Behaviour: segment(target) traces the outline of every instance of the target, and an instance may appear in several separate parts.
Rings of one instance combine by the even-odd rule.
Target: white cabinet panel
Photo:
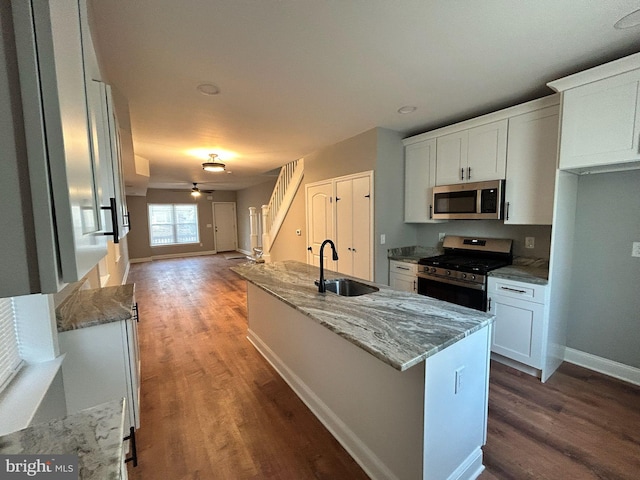
[[[82,38],[78,0],[63,0],[48,2],[32,0],[12,3],[26,143],[30,193],[33,204],[33,219],[35,251],[25,263],[38,263],[31,271],[37,271],[30,290],[13,294],[41,292],[56,293],[65,283],[78,280],[96,265],[107,253],[106,239],[102,223],[97,173],[90,141]]]
[[[501,179],[505,179],[506,164],[507,118],[443,136],[437,138],[436,169],[436,185],[441,185]]]
[[[58,335],[61,353],[65,353],[66,357],[63,366],[63,379],[68,413],[73,413],[115,399],[126,398],[127,414],[125,426],[128,430],[129,426],[140,427],[140,366],[136,319],[113,322],[95,326],[62,332]]]
[[[550,87],[562,93],[562,108],[559,168],[577,173],[620,170],[640,167],[640,54],[634,54],[549,83]]]
[[[415,143],[405,145],[405,207],[404,221],[408,223],[422,223],[437,222],[432,219],[432,190],[435,185],[436,165],[436,138]]]
[[[555,178],[557,159],[559,119],[559,107],[556,105],[514,117],[509,119],[508,134],[507,166],[505,192],[505,224],[518,224],[551,225],[552,221]]]
[[[443,185],[460,183],[464,181],[463,175],[467,165],[468,139],[468,132],[465,130],[437,138],[436,171],[436,185]]]
[[[390,286],[395,289],[410,292],[417,292],[417,265],[405,262],[390,260]]]
[[[496,316],[493,331],[491,351],[527,366],[540,370],[544,368],[544,359],[547,352],[547,346],[548,316],[547,312],[548,302],[548,286],[489,277],[488,282],[488,310]]]
[[[492,296],[491,312],[496,315],[496,319],[493,332],[492,351],[536,368],[541,368],[541,351],[543,306],[532,302],[526,302],[501,296]]]

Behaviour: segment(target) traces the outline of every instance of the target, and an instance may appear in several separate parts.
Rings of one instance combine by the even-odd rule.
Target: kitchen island
[[[351,455],[373,479],[474,479],[483,471],[481,448],[486,439],[490,330],[493,317],[485,313],[411,293],[397,291],[381,285],[377,292],[355,297],[344,297],[331,293],[318,293],[314,282],[319,276],[318,268],[298,262],[289,261],[267,264],[241,264],[232,269],[248,281],[247,292],[249,325],[248,338]],[[326,272],[328,279],[344,275]]]

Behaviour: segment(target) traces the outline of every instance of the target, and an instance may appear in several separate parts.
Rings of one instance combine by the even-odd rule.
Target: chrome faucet
[[[332,240],[327,239],[321,244],[319,256],[320,254],[320,277],[318,283],[318,293],[325,293],[326,291],[325,287],[324,270],[324,259],[323,250],[326,244],[330,244],[333,252],[332,257],[333,261],[337,261],[338,259],[336,248]]]

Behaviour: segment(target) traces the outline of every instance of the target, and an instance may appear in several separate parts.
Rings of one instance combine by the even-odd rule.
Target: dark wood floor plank
[[[129,281],[135,282],[141,317],[139,326],[142,363],[142,426],[138,433],[139,466],[128,468],[131,480],[290,479],[359,480],[368,477],[247,340],[246,284],[228,268],[242,260],[227,260],[220,255],[158,261],[132,265]],[[491,363],[488,438],[484,451],[485,469],[480,480],[639,479],[640,475],[640,388],[570,364],[563,364],[547,383],[497,363]]]

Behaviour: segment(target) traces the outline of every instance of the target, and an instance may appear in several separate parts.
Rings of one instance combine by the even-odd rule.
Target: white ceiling
[[[194,181],[206,188],[234,190],[264,181],[266,172],[312,152],[377,126],[400,131],[408,136],[552,93],[544,84],[551,80],[639,51],[640,27],[619,31],[612,27],[617,20],[640,7],[638,0],[466,0],[88,0],[98,54],[106,81],[128,100],[135,155],[150,161],[150,188],[189,188]],[[200,166],[210,152],[219,154],[232,174],[215,174],[202,171]],[[220,94],[206,97],[195,89],[202,82],[217,84]],[[417,106],[415,113],[403,115],[396,112],[403,105]]]

